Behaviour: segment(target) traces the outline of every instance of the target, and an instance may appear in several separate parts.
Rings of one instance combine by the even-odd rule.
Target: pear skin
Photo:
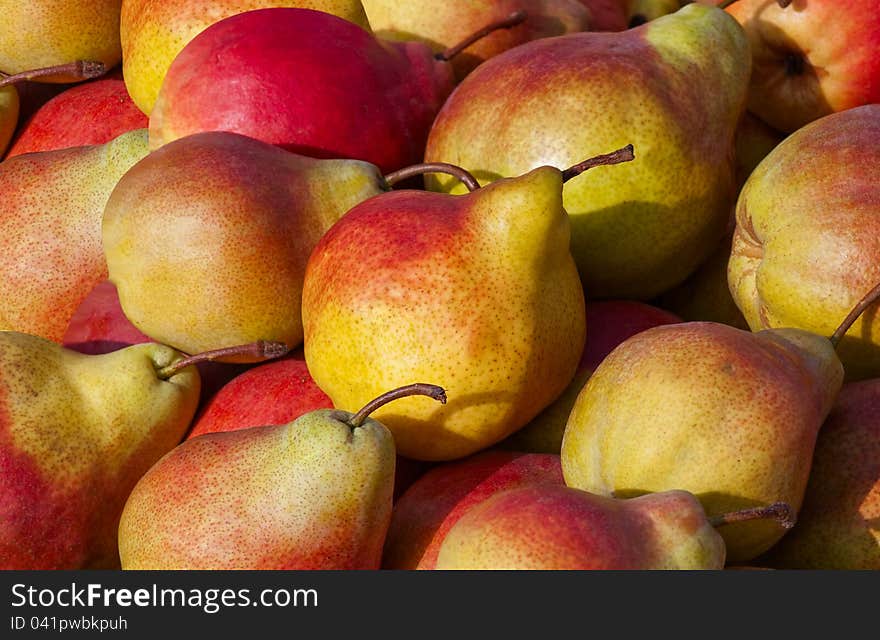
[[[82,60],[102,62],[109,69],[117,65],[122,57],[119,28],[122,0],[84,0],[72,2],[65,0],[0,0],[0,13],[3,17],[0,27],[0,39],[3,43],[0,53],[0,69],[9,74]],[[40,81],[69,82],[76,78],[61,76]]]
[[[278,340],[293,348],[302,341],[301,292],[307,258],[323,234],[347,209],[387,188],[376,166],[353,160],[318,160],[293,154],[263,142],[232,133],[208,131],[167,144],[134,166],[117,184],[108,201],[103,220],[103,240],[110,280],[116,285],[123,310],[134,325],[151,338],[191,354],[259,340]]]
[[[136,486],[125,507],[119,526],[119,549],[123,569],[378,569],[391,512],[395,462],[394,440],[383,425],[369,418],[356,429],[345,423],[351,414],[334,410],[316,410],[288,424],[206,434],[184,442],[151,468]]]
[[[707,519],[699,502],[694,496],[684,491],[671,491],[625,500],[617,500],[566,487],[550,485],[533,485],[499,493],[473,508],[450,529],[439,550],[436,569],[485,570],[671,570],[722,570],[725,560],[725,542]]]
[[[470,510],[497,493],[526,485],[547,483],[564,486],[559,455],[525,454],[506,451],[489,450],[463,460],[441,464],[424,474],[396,501],[384,548],[382,567],[386,569],[409,570],[431,570],[436,568],[437,554],[446,535],[455,523]]]
[[[765,561],[776,568],[824,570],[880,570],[880,417],[880,380],[873,379],[844,385],[830,414],[819,434],[809,481],[797,525],[765,556]]]
[[[745,105],[750,66],[748,43],[742,28],[721,9],[690,5],[635,29],[614,33],[581,33],[533,41],[488,60],[462,82],[439,113],[430,135],[425,160],[449,162],[467,168],[484,184],[505,176],[518,176],[540,165],[568,166],[583,157],[632,142],[637,154],[635,161],[620,167],[601,167],[565,185],[564,204],[572,223],[572,251],[589,298],[651,299],[683,281],[713,250],[728,228],[730,209],[735,199],[734,140],[736,126]],[[461,191],[451,179],[429,176],[429,189],[446,192]]]
[[[493,33],[467,48],[451,60],[458,82],[484,61],[506,50],[535,39],[588,30],[591,24],[591,12],[578,0],[532,0],[525,4],[520,0],[433,0],[404,3],[394,0],[362,0],[372,29],[378,37],[390,40],[417,40],[427,43],[437,54],[454,46],[483,27],[497,20],[502,20],[518,10],[526,9],[529,15],[523,25]]]
[[[739,196],[736,212],[736,228],[728,271],[729,286],[735,300],[753,331],[779,327],[795,327],[823,335],[831,335],[853,306],[880,281],[880,170],[880,105],[868,105],[824,117],[796,131],[776,147],[752,173]],[[837,348],[849,381],[880,376],[880,304],[875,303],[858,318]]]
[[[382,391],[416,379],[432,379],[449,391],[449,402],[441,408],[420,398],[407,398],[377,411],[375,416],[392,431],[400,454],[419,460],[448,460],[463,457],[492,445],[518,429],[561,394],[574,376],[585,339],[584,294],[569,249],[569,222],[562,205],[562,172],[545,166],[519,178],[500,181],[462,197],[411,190],[391,193],[368,200],[350,211],[323,237],[309,260],[303,294],[304,351],[311,375],[339,409],[354,410]]]
[[[697,495],[709,516],[784,500],[797,512],[803,500],[817,435],[842,383],[843,369],[828,339],[798,330],[769,330],[754,334],[721,324],[696,322],[652,328],[625,341],[598,366],[578,397],[567,424],[562,445],[562,465],[567,485],[604,495],[626,497],[679,488]],[[786,531],[772,520],[731,524],[722,530],[731,562],[748,561],[771,547]]]
[[[369,30],[369,24],[360,0],[127,0],[123,3],[120,26],[121,42],[123,54],[123,70],[127,88],[133,100],[145,114],[150,115],[165,76],[173,60],[189,41],[210,25],[230,16],[248,11],[272,7],[294,7],[318,10],[336,15]]]
[[[143,129],[122,134],[107,144],[71,148],[17,156],[0,163],[0,180],[5,186],[0,218],[0,323],[0,329],[27,332],[60,342],[67,326],[79,304],[97,284],[107,278],[107,266],[101,241],[101,221],[105,205],[118,180],[132,166],[147,154],[147,131]]]
[[[157,376],[157,370],[181,358],[178,352],[158,344],[136,345],[110,354],[94,356],[80,354],[28,333],[0,332],[0,473],[4,479],[0,486],[0,566],[4,569],[118,569],[117,527],[125,500],[139,478],[163,455],[180,442],[196,410],[201,385],[195,367],[188,367],[164,381]]]

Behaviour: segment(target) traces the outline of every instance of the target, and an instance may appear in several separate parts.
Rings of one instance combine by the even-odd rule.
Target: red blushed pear
[[[8,158],[24,153],[106,143],[125,132],[148,127],[148,119],[134,104],[129,97],[121,77],[101,79],[69,88],[43,105],[20,129],[8,153]]]
[[[810,472],[818,431],[832,407],[843,381],[843,365],[834,350],[844,333],[880,293],[879,285],[852,310],[830,339],[798,329],[770,329],[754,333],[715,323],[693,322],[649,329],[624,342],[599,365],[577,398],[565,430],[561,454],[566,485],[607,496],[626,497],[681,488],[698,496],[709,516],[783,500],[797,513],[801,506]],[[732,525],[723,530],[730,560],[738,563],[752,559],[769,550],[786,531],[773,523],[752,522]]]
[[[628,20],[625,0],[579,0],[588,10],[590,14],[590,31],[620,31],[625,30],[628,26]]]
[[[841,319],[880,278],[880,104],[872,104],[829,115],[799,129],[774,148],[752,173],[743,188],[736,206],[736,226],[728,269],[729,289],[752,330],[793,327],[829,336]],[[857,319],[837,350],[850,380],[880,377],[880,305],[875,305]]]
[[[589,377],[602,360],[621,343],[632,336],[653,327],[681,322],[681,318],[667,311],[641,302],[620,300],[587,302],[586,311],[587,338],[577,373],[562,395],[524,427],[498,445],[509,450],[556,454],[560,453],[565,426],[577,397]]]
[[[215,357],[216,353],[186,357],[166,346],[153,343],[133,346],[105,355],[90,356],[71,351],[42,338],[18,332],[0,331],[0,478],[0,569],[81,569],[118,568],[117,528],[123,505],[136,482],[159,458],[180,442],[194,414],[199,396],[200,381],[194,363]],[[262,343],[238,347],[256,357],[276,357],[284,345]]]
[[[387,172],[422,161],[428,132],[437,112],[453,87],[452,67],[442,56],[439,60],[427,45],[419,42],[385,43],[360,27],[330,14],[304,9],[273,8],[248,12],[221,20],[201,32],[178,54],[166,75],[150,117],[150,144],[152,149],[189,134],[214,130],[238,132],[305,155],[323,158],[351,158],[371,162]]]
[[[6,150],[16,131],[19,117],[29,117],[33,109],[41,102],[49,100],[54,93],[61,91],[64,87],[46,90],[38,89],[42,85],[33,81],[62,70],[68,72],[72,79],[86,79],[100,76],[107,71],[103,64],[84,61],[78,61],[73,63],[47,68],[41,68],[10,75],[0,71],[0,159],[2,159]],[[19,85],[25,92],[24,96],[20,96],[15,85]]]
[[[369,24],[360,0],[124,0],[122,8],[119,30],[123,54],[123,68],[127,87],[133,100],[148,116],[151,112],[164,77],[174,59],[191,39],[215,22],[240,13],[273,7],[299,7],[327,12],[348,20],[369,31]]]
[[[395,504],[384,549],[382,566],[387,569],[430,570],[435,568],[438,550],[450,528],[472,508],[499,492],[528,485],[545,483],[564,486],[559,456],[554,455],[528,454],[500,451],[487,451],[460,461],[444,463],[430,470],[412,485]]]
[[[574,376],[585,338],[584,295],[571,255],[568,217],[562,206],[562,184],[589,167],[632,160],[631,146],[563,170],[545,166],[518,178],[503,180],[460,197],[414,190],[383,194],[353,208],[325,234],[309,259],[303,291],[304,349],[310,372],[338,408],[357,407],[379,390],[413,379],[435,379],[450,391],[450,403],[439,408],[405,400],[377,413],[394,435],[400,454],[414,459],[439,461],[464,457],[496,443],[518,429],[559,396]]]
[[[626,500],[605,497],[563,486],[544,484],[503,491],[489,498],[469,511],[449,531],[440,546],[436,569],[475,570],[719,570],[724,567],[726,556],[725,542],[715,528],[734,522],[754,520],[774,520],[789,528],[793,525],[789,506],[779,502],[765,507],[724,514],[717,518],[708,518],[696,496],[685,491],[673,490]]]
[[[797,527],[773,548],[765,559],[773,567],[795,569],[880,570],[880,380],[874,379],[844,385],[828,418],[819,433],[811,473]]]
[[[776,129],[790,133],[811,122],[829,114],[880,101],[880,14],[876,0],[731,0],[719,3],[740,22],[749,38],[753,60],[753,70],[749,91],[749,110]]]
[[[119,528],[120,558],[124,569],[378,569],[391,512],[395,458],[394,440],[387,428],[367,416],[383,404],[406,395],[423,395],[445,402],[444,389],[433,385],[413,384],[386,393],[366,404],[357,414],[333,409],[313,411],[288,424],[201,435],[178,446],[149,470],[135,487],[124,509]]]
[[[102,214],[112,191],[123,174],[147,154],[146,130],[136,130],[124,134],[103,145],[86,146],[20,155],[0,162],[0,182],[3,186],[2,214],[0,224],[0,329],[9,329],[38,335],[60,342],[70,319],[80,303],[97,284],[107,278],[107,266],[101,240]]]

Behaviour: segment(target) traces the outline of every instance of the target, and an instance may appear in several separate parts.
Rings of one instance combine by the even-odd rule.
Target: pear
[[[452,60],[456,78],[460,81],[482,62],[506,50],[535,39],[588,30],[592,22],[590,11],[578,0],[533,0],[525,4],[520,0],[431,0],[414,3],[401,3],[396,0],[363,0],[363,5],[372,28],[377,36],[390,40],[418,40],[427,43],[435,52],[440,53],[462,41],[468,36],[493,20],[499,20],[519,10],[526,9],[529,16],[522,25],[509,30],[499,31],[471,45]]]
[[[395,503],[383,553],[382,568],[401,570],[430,570],[436,568],[437,554],[446,535],[456,522],[477,505],[499,492],[527,485],[547,483],[564,486],[559,455],[517,453],[506,451],[489,450],[462,460],[440,464],[416,480]]]
[[[489,59],[463,81],[446,102],[431,129],[425,160],[444,161],[468,168],[484,184],[503,177],[517,176],[541,165],[565,166],[586,154],[632,142],[640,154],[636,161],[618,169],[600,169],[583,179],[566,185],[563,203],[571,218],[573,254],[589,298],[650,299],[680,283],[706,259],[725,233],[735,196],[734,141],[736,126],[745,105],[750,66],[748,43],[742,28],[722,10],[700,5],[691,5],[635,29],[614,33],[579,33],[533,41]],[[451,181],[432,177],[427,185],[438,192],[461,191]]]
[[[777,329],[752,333],[721,324],[693,322],[652,328],[625,341],[599,365],[577,398],[565,429],[561,454],[566,485],[607,496],[626,497],[679,488],[697,495],[709,516],[782,500],[796,511],[801,507],[817,435],[843,382],[843,368],[829,339],[796,329]],[[723,530],[730,561],[748,561],[773,546],[786,531],[772,522],[737,523]]]
[[[618,500],[563,486],[536,484],[498,493],[471,509],[451,527],[440,546],[436,569],[483,570],[672,570],[719,570],[724,567],[726,556],[725,543],[715,528],[733,521],[771,518],[780,519],[789,527],[790,509],[782,503],[764,508],[726,514],[719,518],[709,519],[695,496],[685,491],[667,491],[626,500]]]
[[[123,134],[105,144],[20,155],[6,160],[0,166],[0,181],[5,186],[0,210],[0,328],[30,333],[60,342],[67,326],[79,304],[97,284],[107,278],[107,267],[101,240],[101,223],[103,211],[111,192],[122,175],[148,152],[146,130],[140,129]]]
[[[133,346],[106,355],[94,356],[82,355],[39,337],[4,330],[0,335],[0,503],[0,569],[45,569],[116,568],[119,563],[116,539],[117,524],[128,494],[145,471],[181,440],[195,412],[201,383],[195,367],[173,368],[183,357],[169,347],[153,343]]]
[[[368,403],[356,414],[330,409],[312,411],[287,424],[207,434],[188,440],[170,452],[145,474],[127,501],[119,526],[119,550],[123,569],[378,569],[391,513],[395,454],[393,437],[380,422],[367,417],[376,407],[404,395],[419,394],[445,401],[443,389],[432,385],[414,384],[388,392]]]
[[[122,0],[31,0],[24,2],[17,0],[0,0],[0,15],[4,16],[0,24],[0,69],[7,73],[15,74],[25,70],[60,65],[72,60],[87,60],[99,62],[108,70],[120,62],[122,55],[120,40],[120,15]],[[64,72],[40,79],[51,82],[68,82],[83,78]]]
[[[353,205],[390,188],[375,166],[355,160],[317,160],[290,153],[264,142],[233,133],[209,132],[186,137],[164,146],[136,164],[117,184],[107,203],[103,219],[103,243],[110,279],[116,286],[124,313],[142,333],[190,354],[263,339],[282,341],[293,347],[302,342],[301,292],[307,258],[325,231]]]
[[[773,567],[795,569],[880,570],[880,416],[880,380],[874,379],[844,385],[828,418],[819,433],[811,472],[797,526],[776,545],[764,559]]]
[[[500,443],[499,447],[510,450],[537,453],[559,454],[566,424],[576,399],[592,372],[611,351],[629,337],[654,326],[681,322],[680,318],[664,310],[639,302],[618,300],[586,302],[587,338],[576,374],[564,392],[549,406],[527,425]]]
[[[376,414],[392,432],[401,455],[419,460],[447,460],[463,457],[492,445],[524,425],[563,391],[574,375],[585,339],[584,293],[569,251],[569,220],[562,206],[562,184],[570,172],[544,166],[516,179],[503,180],[463,196],[405,190],[373,198],[352,209],[325,234],[309,259],[303,293],[304,351],[311,375],[338,408],[352,410],[381,390],[415,378],[432,378],[448,390],[452,399],[440,409],[407,399]],[[619,152],[613,162],[633,157],[630,148]]]
[[[120,24],[121,43],[123,54],[123,69],[127,88],[134,102],[147,116],[151,113],[165,76],[173,60],[194,37],[212,24],[230,16],[253,10],[274,7],[296,7],[317,10],[333,14],[369,30],[369,24],[360,0],[203,0],[195,5],[189,0],[127,0],[123,3]]]
[[[729,287],[751,330],[781,327],[796,327],[828,336],[839,320],[880,278],[880,206],[880,105],[873,104],[826,116],[799,129],[776,147],[751,174],[740,195],[736,211],[736,228],[728,271]],[[876,305],[863,314],[843,339],[838,350],[849,381],[880,376],[880,305]]]

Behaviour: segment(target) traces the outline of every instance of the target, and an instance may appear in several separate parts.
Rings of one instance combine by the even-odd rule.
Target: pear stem
[[[202,362],[211,361],[224,357],[235,356],[246,356],[256,361],[268,360],[284,356],[290,349],[285,343],[276,341],[258,341],[253,343],[222,348],[188,356],[158,370],[157,375],[161,380],[167,380],[186,367]]]
[[[709,523],[714,527],[718,527],[734,523],[754,520],[759,519],[776,519],[784,529],[790,529],[795,525],[796,517],[793,510],[790,505],[784,502],[777,502],[767,506],[748,509],[723,514],[709,518]]]
[[[841,324],[829,338],[833,346],[836,348],[846,333],[867,308],[880,299],[880,284],[878,284],[862,298],[858,304],[853,308]]]
[[[351,418],[348,423],[351,428],[356,428],[360,427],[369,415],[382,406],[394,400],[405,397],[415,395],[421,395],[430,397],[438,401],[442,404],[445,404],[447,400],[446,392],[443,388],[436,385],[421,383],[415,383],[391,390],[370,401]]]
[[[610,153],[593,157],[583,161],[563,171],[563,182],[567,182],[577,176],[591,168],[598,166],[613,165],[634,160],[634,155],[633,144],[629,145]]]
[[[102,62],[78,60],[74,62],[48,67],[25,71],[13,75],[3,74],[4,77],[0,78],[0,88],[18,82],[32,80],[50,76],[61,75],[72,76],[77,79],[84,80],[92,79],[104,75],[107,71],[106,65]]]
[[[407,167],[391,173],[385,176],[385,181],[391,186],[401,181],[411,177],[428,173],[444,173],[453,176],[462,182],[471,193],[480,188],[479,183],[473,175],[463,168],[447,163],[422,163]]]
[[[523,23],[528,17],[528,13],[524,10],[519,10],[509,15],[505,18],[485,26],[462,41],[440,53],[435,55],[435,59],[439,61],[447,62],[459,54],[473,44],[494,32],[503,29],[510,29]]]
[[[724,2],[722,2],[716,5],[719,9],[725,9],[739,0],[727,0]],[[775,0],[778,6],[783,9],[787,8],[788,6],[792,4],[793,0]]]

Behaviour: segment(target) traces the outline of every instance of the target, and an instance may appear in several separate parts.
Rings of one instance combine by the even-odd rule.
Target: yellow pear
[[[816,437],[843,382],[843,368],[829,339],[796,329],[767,330],[755,334],[722,324],[695,322],[657,327],[638,334],[623,343],[599,365],[579,395],[565,428],[561,456],[566,485],[607,496],[626,497],[681,488],[698,496],[709,516],[784,501],[796,512],[800,508],[809,476]],[[736,523],[722,529],[730,562],[750,560],[771,547],[786,531],[770,521]]]
[[[0,0],[0,70],[12,75],[27,70],[55,66],[78,60],[85,60],[103,63],[107,70],[119,63],[122,57],[119,28],[122,0]],[[70,82],[83,78],[67,75],[43,77],[41,81]]]

